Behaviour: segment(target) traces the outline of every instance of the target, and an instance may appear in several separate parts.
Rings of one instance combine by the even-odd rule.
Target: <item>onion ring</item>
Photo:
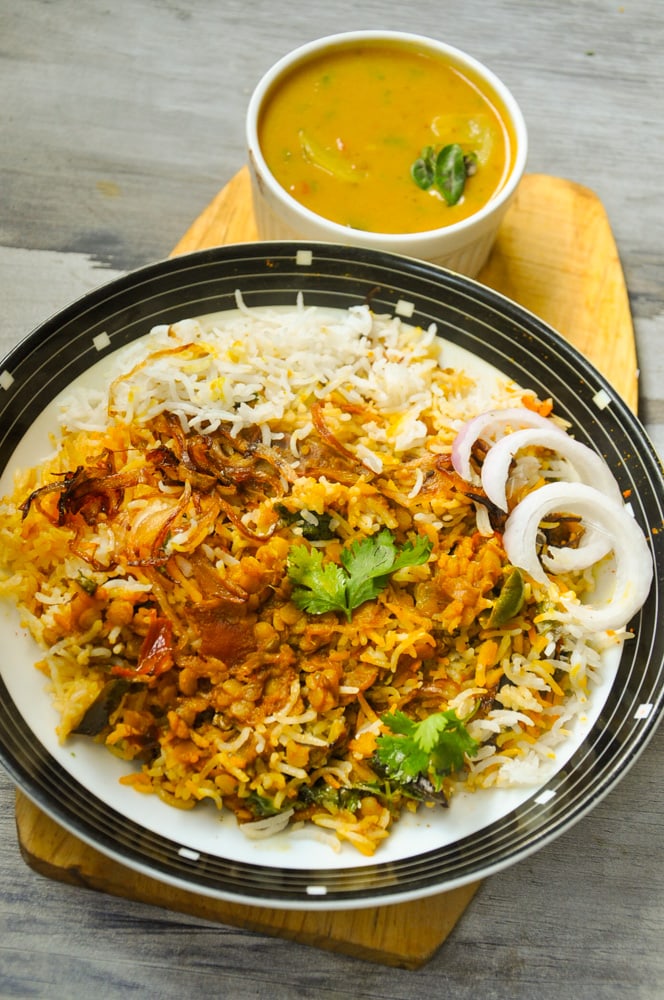
[[[550,419],[524,407],[513,407],[487,411],[468,421],[458,433],[453,443],[451,456],[454,469],[465,480],[471,482],[476,481],[470,462],[472,447],[479,438],[486,435],[491,439],[499,432],[503,431],[510,427],[521,428],[538,428],[554,431],[562,435],[566,435],[565,431]]]
[[[549,585],[549,579],[538,557],[536,548],[539,525],[544,516],[553,512],[575,512],[594,533],[601,533],[610,539],[615,562],[613,594],[600,605],[581,604],[574,599],[562,598],[567,611],[581,624],[598,631],[623,628],[644,603],[649,593],[653,572],[652,558],[646,538],[628,509],[587,484],[579,483],[549,483],[528,494],[516,507],[507,520],[503,541],[510,562],[526,572],[537,582]]]
[[[602,533],[587,529],[579,543],[576,547],[559,547],[549,546],[548,552],[541,554],[541,562],[548,571],[554,574],[566,573],[585,570],[607,555],[612,550],[612,541]]]
[[[512,432],[493,444],[484,460],[481,472],[482,486],[490,500],[504,511],[508,510],[506,487],[511,463],[519,450],[531,446],[540,446],[556,453],[566,459],[575,473],[576,481],[591,485],[617,503],[622,503],[622,494],[619,486],[604,459],[592,449],[552,426],[546,429],[528,429]]]

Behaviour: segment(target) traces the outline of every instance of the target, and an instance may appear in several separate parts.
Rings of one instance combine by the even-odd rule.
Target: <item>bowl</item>
[[[552,397],[557,413],[570,424],[575,437],[605,457],[648,540],[656,570],[650,596],[631,624],[633,634],[587,704],[582,728],[557,756],[554,773],[528,787],[483,790],[452,800],[449,808],[405,815],[372,858],[346,846],[339,850],[301,830],[269,840],[250,840],[238,831],[233,813],[203,802],[195,809],[173,809],[155,795],[143,795],[119,780],[129,766],[86,735],[59,742],[55,729],[57,718],[43,673],[35,669],[36,647],[4,602],[0,602],[0,761],[18,786],[60,825],[113,859],[165,883],[210,897],[287,909],[350,909],[422,897],[472,882],[515,863],[545,845],[585,815],[622,778],[647,745],[661,717],[664,698],[664,634],[659,623],[664,582],[664,488],[659,462],[638,420],[604,378],[576,350],[532,314],[476,281],[412,259],[384,252],[324,243],[257,242],[196,252],[149,265],[95,289],[38,327],[2,361],[0,404],[0,493],[5,494],[14,472],[51,453],[59,403],[82,380],[91,390],[104,389],[117,350],[134,349],[152,327],[237,308],[240,291],[243,309],[356,309],[370,304],[374,313],[398,317],[431,335],[432,323],[448,358],[460,356],[497,369],[543,399]],[[239,341],[233,344],[236,364],[248,361]],[[261,366],[266,352],[255,356]]]
[[[250,98],[246,119],[246,136],[254,211],[259,238],[268,240],[300,238],[366,247],[413,256],[475,277],[488,257],[502,219],[514,197],[525,168],[528,144],[526,124],[515,98],[495,74],[475,58],[439,40],[397,31],[359,31],[332,35],[305,44],[280,59],[263,76]],[[428,95],[449,89],[449,104]],[[387,218],[388,205],[395,217]],[[421,122],[413,110],[420,108]]]

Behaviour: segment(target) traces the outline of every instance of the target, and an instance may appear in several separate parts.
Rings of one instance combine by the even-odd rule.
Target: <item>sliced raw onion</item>
[[[619,486],[606,462],[593,450],[550,424],[548,428],[525,429],[508,434],[492,445],[484,460],[481,473],[482,485],[489,499],[505,512],[508,508],[506,490],[511,463],[518,452],[525,447],[539,446],[554,452],[567,460],[574,473],[576,481],[591,485],[617,503],[622,503],[622,495]]]
[[[537,537],[541,520],[552,512],[577,514],[594,535],[602,534],[610,539],[614,558],[614,585],[610,597],[599,605],[583,604],[575,600],[563,599],[564,606],[582,625],[598,631],[623,628],[643,604],[649,593],[653,572],[652,558],[645,536],[625,506],[607,498],[603,493],[584,483],[549,483],[528,494],[515,508],[507,520],[503,539],[506,552],[511,563],[525,571],[536,581],[547,585],[548,577],[537,555]]]
[[[559,547],[549,546],[548,552],[541,554],[541,562],[548,571],[554,574],[558,574],[583,571],[593,565],[609,553],[612,549],[612,540],[602,532],[597,532],[587,528],[577,547]]]
[[[266,839],[282,831],[287,827],[294,812],[292,808],[268,817],[240,824],[240,829],[248,838],[256,840],[261,839]]]
[[[488,411],[473,418],[464,425],[453,442],[451,457],[453,466],[458,475],[470,482],[475,481],[470,461],[473,446],[479,438],[486,438],[490,440],[507,429],[539,428],[554,431],[562,435],[567,433],[550,419],[524,407],[514,407]]]

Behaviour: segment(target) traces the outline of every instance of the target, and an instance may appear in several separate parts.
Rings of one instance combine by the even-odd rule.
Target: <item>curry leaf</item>
[[[465,186],[466,174],[466,165],[463,152],[459,144],[455,143],[443,147],[436,157],[435,170],[435,184],[449,206],[455,205],[461,197]]]
[[[416,184],[423,190],[427,190],[433,185],[435,178],[434,149],[430,146],[424,148],[420,157],[411,165],[411,175]]]
[[[464,192],[466,180],[478,171],[478,159],[475,153],[471,152],[464,154],[462,147],[457,143],[452,143],[439,148],[428,146],[423,148],[420,155],[411,166],[411,177],[421,190],[429,190],[434,186],[450,207],[457,204]]]

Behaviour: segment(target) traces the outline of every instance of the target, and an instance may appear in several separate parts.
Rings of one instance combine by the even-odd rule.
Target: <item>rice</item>
[[[404,809],[416,809],[419,800],[381,775],[374,756],[385,713],[402,710],[415,720],[453,708],[480,746],[461,771],[446,776],[442,792],[450,800],[459,784],[472,789],[543,781],[556,768],[556,753],[587,704],[605,649],[623,635],[587,634],[572,623],[557,594],[526,580],[522,607],[505,626],[491,628],[487,619],[510,569],[499,533],[451,469],[450,450],[460,426],[482,410],[540,402],[508,379],[463,365],[435,333],[361,307],[333,313],[305,307],[301,297],[294,309],[250,310],[238,296],[237,311],[156,328],[114,358],[108,391],[79,387],[62,402],[55,454],[38,468],[20,471],[14,494],[0,506],[0,595],[18,604],[23,622],[44,652],[37,666],[49,677],[62,741],[81,731],[129,763],[124,783],[185,809],[207,801],[233,813],[253,838],[306,821],[371,855]],[[427,561],[401,569],[346,619],[333,611],[311,614],[295,605],[287,567],[293,547],[303,546],[337,565],[347,546],[387,530],[401,547],[424,537],[430,549]]]

